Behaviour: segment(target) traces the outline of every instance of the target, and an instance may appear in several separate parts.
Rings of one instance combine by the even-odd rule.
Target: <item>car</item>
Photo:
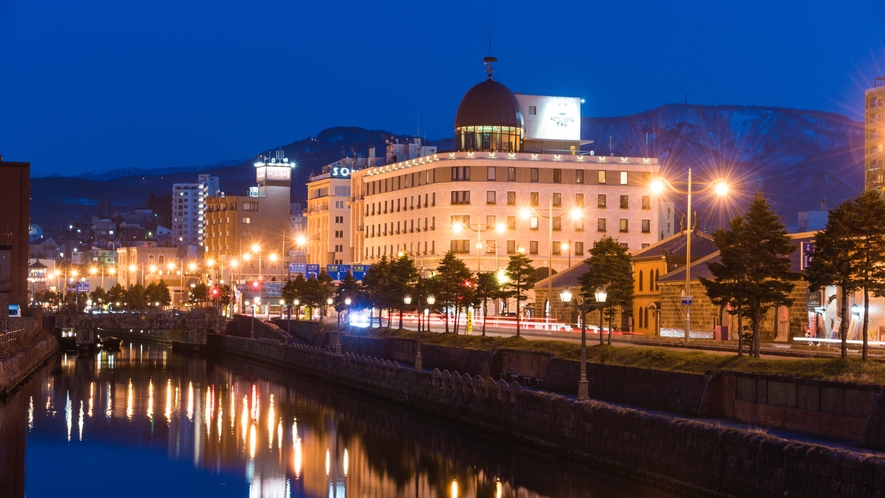
[[[20,305],[16,304],[9,304],[9,317],[12,318],[17,317],[21,317],[21,310]]]

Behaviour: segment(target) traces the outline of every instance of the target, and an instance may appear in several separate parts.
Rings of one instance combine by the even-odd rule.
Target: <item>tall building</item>
[[[324,266],[331,264],[346,265],[354,261],[351,240],[353,230],[351,224],[351,173],[382,164],[376,160],[374,147],[370,147],[368,157],[344,158],[322,168],[322,173],[311,177],[308,183],[307,239],[307,263]],[[424,145],[420,138],[416,138],[410,143],[388,142],[386,146],[386,163],[411,160],[437,153],[437,147]]]
[[[5,162],[0,155],[0,184],[3,188],[0,198],[0,247],[4,252],[4,259],[8,258],[8,265],[0,265],[0,292],[9,292],[9,303],[26,306],[28,297],[28,284],[29,223],[30,183],[30,162]]]
[[[205,216],[205,238],[206,258],[214,260],[221,280],[243,283],[255,279],[276,281],[287,275],[286,262],[291,261],[290,253],[294,244],[291,226],[290,197],[291,171],[295,164],[282,157],[282,151],[278,151],[277,157],[269,161],[263,160],[254,163],[257,186],[251,187],[248,195],[208,197]]]
[[[866,90],[865,95],[865,181],[865,187],[882,189],[885,185],[885,142],[885,76],[874,79],[874,87]]]
[[[382,257],[408,253],[420,269],[433,269],[449,249],[458,255],[474,271],[494,271],[505,267],[509,256],[523,251],[533,260],[536,268],[551,267],[557,272],[587,257],[593,242],[608,234],[632,251],[654,244],[659,238],[658,199],[647,191],[649,179],[660,172],[657,159],[603,156],[581,151],[580,146],[589,143],[580,139],[580,98],[513,94],[507,87],[491,78],[491,70],[487,79],[471,88],[463,98],[455,118],[455,151],[430,154],[351,172],[353,262],[370,264]]]
[[[205,241],[204,222],[207,197],[218,195],[219,191],[219,178],[204,174],[199,174],[197,183],[173,183],[172,202],[172,212],[173,216],[172,231],[176,246],[203,246]]]

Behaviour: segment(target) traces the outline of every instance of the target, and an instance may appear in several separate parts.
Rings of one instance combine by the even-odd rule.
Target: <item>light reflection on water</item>
[[[20,440],[25,466],[21,477],[27,496],[40,496],[57,490],[73,496],[95,490],[97,470],[106,486],[121,485],[128,496],[344,497],[359,496],[530,498],[548,496],[663,496],[654,490],[591,474],[589,470],[451,428],[448,424],[398,406],[384,404],[239,361],[218,363],[202,358],[184,358],[165,347],[148,343],[126,346],[118,353],[101,353],[85,356],[63,355],[0,407],[0,438]],[[78,416],[78,437],[71,440],[74,415]],[[64,403],[64,417],[58,417],[54,406]],[[35,408],[34,398],[47,400]],[[9,435],[9,427],[21,428]],[[187,396],[182,407],[181,391]]]

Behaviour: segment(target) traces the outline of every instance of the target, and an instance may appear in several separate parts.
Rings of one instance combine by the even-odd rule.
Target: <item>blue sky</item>
[[[488,52],[490,27],[497,79],[516,92],[584,97],[584,116],[610,116],[630,114],[677,102],[773,106],[838,112],[860,120],[863,90],[885,72],[885,3],[880,0],[743,1],[675,0],[596,1],[376,2],[330,0],[319,2],[196,0],[111,1],[1,0],[0,5],[0,151],[6,161],[31,161],[32,175],[69,174],[124,167],[152,168],[196,165],[252,156],[257,151],[309,137],[330,126],[351,125],[406,134],[419,133],[430,138],[451,137],[455,112],[464,92],[484,78],[482,59]]]

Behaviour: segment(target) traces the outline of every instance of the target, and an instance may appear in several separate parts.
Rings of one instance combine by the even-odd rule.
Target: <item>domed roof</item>
[[[506,86],[490,78],[474,86],[465,95],[460,104],[456,115],[455,124],[456,128],[464,126],[503,126],[524,127],[524,119],[517,100],[513,94]]]

